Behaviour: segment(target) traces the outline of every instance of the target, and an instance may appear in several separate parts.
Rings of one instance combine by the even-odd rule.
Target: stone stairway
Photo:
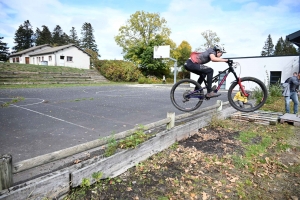
[[[71,73],[61,72],[63,73],[55,72],[28,72],[24,71],[20,72],[5,71],[0,73],[0,85],[29,84],[75,84],[98,83],[102,83],[109,82],[106,78],[99,73],[96,69],[87,69],[89,70],[84,70],[84,73]]]

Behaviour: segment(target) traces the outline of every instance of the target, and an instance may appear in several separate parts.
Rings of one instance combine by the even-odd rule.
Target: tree
[[[35,37],[35,42],[37,46],[39,45],[48,44],[52,44],[52,36],[50,31],[48,27],[44,25],[41,27],[43,28],[41,32],[39,28],[36,29],[35,35],[36,39]]]
[[[187,71],[183,66],[186,61],[190,56],[192,49],[192,48],[188,42],[186,41],[182,41],[180,45],[175,49],[174,53],[174,57],[177,61],[177,63],[180,68],[181,65],[181,69],[183,76],[182,78],[184,78]]]
[[[278,56],[279,55],[283,55],[283,50],[284,42],[282,38],[281,36],[277,42],[276,46],[275,47],[274,55]]]
[[[9,51],[9,48],[7,47],[7,43],[2,42],[2,39],[4,39],[4,37],[0,37],[0,61],[7,61],[9,53],[8,49]]]
[[[62,29],[58,24],[54,29],[52,33],[52,42],[54,46],[59,46],[63,45],[68,44],[68,38],[67,34],[64,33]]]
[[[275,47],[274,55],[278,56],[279,55],[293,55],[297,54],[297,50],[296,49],[293,45],[292,43],[285,39],[284,41],[282,37],[280,37]]]
[[[95,52],[97,52],[98,56],[100,56],[98,52],[96,41],[95,42],[93,31],[94,33],[94,29],[93,29],[91,24],[86,22],[85,22],[82,27],[81,32],[82,37],[81,38],[81,48],[86,49],[90,49],[94,51]]]
[[[97,62],[99,61],[98,57],[98,53],[90,49],[84,49],[84,51],[88,53],[91,57],[90,58],[90,62],[93,67],[96,67],[97,66]]]
[[[14,38],[16,46],[13,47],[13,50],[15,50],[15,52],[21,51],[29,48],[33,46],[34,38],[34,31],[33,33],[32,27],[29,21],[30,20],[26,20],[23,25],[20,25],[15,34],[15,36]]]
[[[267,39],[263,48],[263,51],[261,52],[261,56],[270,56],[274,54],[274,46],[272,40],[271,35],[269,34]]]
[[[162,59],[153,59],[153,52],[154,46],[170,45],[172,51],[177,45],[169,38],[171,31],[166,25],[167,21],[158,14],[154,13],[150,13],[142,11],[138,11],[131,15],[129,20],[127,20],[126,25],[120,27],[118,35],[115,38],[116,43],[123,49],[124,59],[131,61],[139,65],[144,75],[161,75],[161,73],[168,74],[170,73],[165,70],[168,69],[168,65],[162,62]]]
[[[76,45],[76,46],[80,47],[80,41],[77,35],[77,33],[74,27],[72,27],[72,29],[70,31],[69,38],[69,42]]]
[[[218,37],[216,33],[211,30],[207,30],[201,33],[201,34],[204,38],[206,42],[203,45],[196,49],[196,51],[204,51],[210,48],[214,47],[214,45],[220,42],[220,38]]]

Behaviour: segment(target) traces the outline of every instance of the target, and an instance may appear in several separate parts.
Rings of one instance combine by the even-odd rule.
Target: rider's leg
[[[212,83],[212,79],[214,70],[211,68],[204,65],[200,65],[200,73],[204,75],[204,77],[207,76],[207,93],[209,93],[213,90],[211,89]]]

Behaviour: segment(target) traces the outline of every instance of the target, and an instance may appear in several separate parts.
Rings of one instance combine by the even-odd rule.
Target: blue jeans
[[[298,112],[298,104],[299,104],[297,92],[290,92],[290,96],[285,97],[285,107],[286,113],[290,113],[290,100],[291,98],[294,104],[294,114],[297,114]]]

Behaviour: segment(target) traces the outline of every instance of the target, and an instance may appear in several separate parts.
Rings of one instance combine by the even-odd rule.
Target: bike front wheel
[[[182,111],[187,112],[193,111],[200,107],[205,97],[204,94],[203,89],[199,89],[201,88],[200,84],[193,80],[189,79],[183,79],[174,84],[171,90],[170,95],[171,101],[174,106],[178,109]]]
[[[236,81],[232,83],[228,91],[228,100],[231,106],[237,110],[244,112],[252,112],[259,109],[260,108],[264,105],[266,101],[268,96],[268,92],[266,87],[264,83],[258,79],[253,77],[243,77],[245,78],[241,78],[241,85],[243,85],[245,89],[244,89],[248,96],[245,101],[245,97],[243,95],[241,96],[237,94],[240,90],[240,86],[239,85]]]

